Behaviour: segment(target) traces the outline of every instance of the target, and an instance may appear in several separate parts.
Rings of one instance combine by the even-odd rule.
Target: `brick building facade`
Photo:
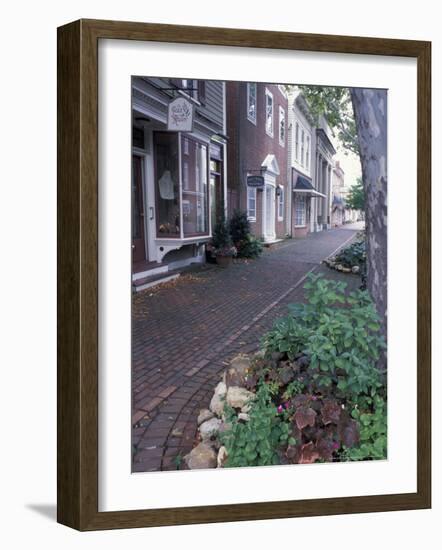
[[[288,152],[287,133],[288,101],[286,92],[282,86],[260,83],[226,82],[226,104],[227,134],[229,138],[227,149],[228,176],[227,181],[227,198],[228,214],[231,215],[235,209],[246,210],[255,236],[269,243],[287,236],[287,197],[289,192],[288,171]],[[264,185],[258,188],[247,186],[247,175],[263,175]]]

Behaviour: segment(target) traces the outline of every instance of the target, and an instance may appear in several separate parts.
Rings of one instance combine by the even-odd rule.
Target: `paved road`
[[[321,261],[354,237],[361,224],[349,226],[311,235],[305,239],[285,242],[277,248],[266,251],[258,261],[239,261],[226,270],[212,266],[181,276],[177,281],[138,293],[133,298],[133,347],[132,351],[133,413],[132,421],[133,471],[149,471],[175,469],[177,455],[183,456],[191,449],[196,433],[196,420],[199,410],[208,406],[213,390],[229,360],[238,353],[246,353],[256,350],[263,335],[272,325],[275,319],[286,314],[288,304],[303,299],[301,279],[312,269],[326,270],[328,277],[336,273],[319,266]]]

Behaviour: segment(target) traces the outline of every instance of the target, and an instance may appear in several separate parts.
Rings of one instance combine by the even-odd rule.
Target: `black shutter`
[[[198,87],[198,100],[199,100],[201,104],[205,104],[206,100],[206,83],[204,80],[200,80],[199,79],[197,89]]]

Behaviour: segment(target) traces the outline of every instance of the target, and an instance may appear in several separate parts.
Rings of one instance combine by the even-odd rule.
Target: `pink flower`
[[[283,411],[283,406],[281,405],[280,404],[277,408],[277,412],[280,413]]]
[[[340,446],[339,443],[335,442],[333,443],[333,447],[335,450],[339,449]]]

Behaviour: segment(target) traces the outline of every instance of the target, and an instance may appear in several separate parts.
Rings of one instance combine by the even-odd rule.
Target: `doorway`
[[[142,262],[148,258],[145,234],[144,209],[143,176],[143,157],[134,154],[132,157],[132,257],[133,263]]]
[[[267,241],[271,241],[276,238],[275,229],[275,187],[272,185],[266,184],[265,189],[265,201],[264,224],[264,239]]]

